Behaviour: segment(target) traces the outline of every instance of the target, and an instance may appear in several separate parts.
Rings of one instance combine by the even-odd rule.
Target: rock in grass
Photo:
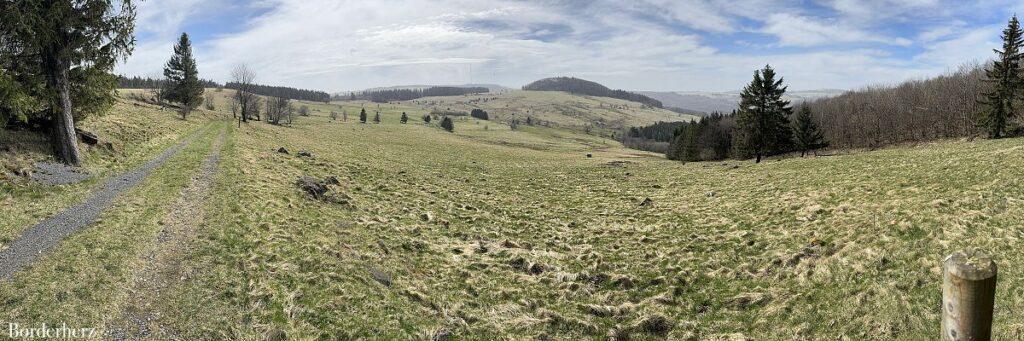
[[[326,194],[328,190],[327,186],[319,180],[312,177],[306,176],[302,176],[297,182],[297,186],[309,195],[314,198],[320,200],[324,199]]]
[[[587,154],[586,155],[587,158],[591,158],[594,156],[590,153],[589,153]]]
[[[280,147],[277,151],[278,153],[285,154],[289,154],[289,152],[286,148],[282,147]]]
[[[296,155],[300,157],[313,157],[313,155],[311,152],[303,150],[300,150]]]
[[[653,201],[650,197],[646,198],[638,205],[642,207],[653,205]]]

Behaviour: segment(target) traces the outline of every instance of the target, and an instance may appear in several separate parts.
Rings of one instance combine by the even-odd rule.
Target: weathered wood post
[[[944,260],[943,271],[943,280],[942,319],[941,323],[942,333],[942,340],[990,340],[992,325],[997,272],[997,267],[988,255],[979,250],[954,252]]]

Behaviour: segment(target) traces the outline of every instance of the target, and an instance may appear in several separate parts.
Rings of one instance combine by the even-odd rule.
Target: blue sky
[[[139,3],[136,52],[115,71],[127,75],[158,76],[180,32],[189,32],[203,77],[226,82],[230,68],[243,62],[256,69],[260,83],[338,91],[390,85],[488,83],[517,87],[537,79],[552,76],[574,76],[597,81],[618,89],[675,91],[725,91],[742,88],[757,68],[772,63],[793,89],[849,89],[932,76],[948,72],[966,63],[987,61],[999,43],[999,33],[1011,15],[1024,9],[1024,1],[864,0],[778,1],[754,0],[652,0],[635,1],[591,0],[502,1],[492,0],[389,0],[367,1],[323,0],[149,0]]]

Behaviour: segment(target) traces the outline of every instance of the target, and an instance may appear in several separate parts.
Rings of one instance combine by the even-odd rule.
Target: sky
[[[852,89],[874,85],[885,85],[947,73],[967,63],[986,62],[1000,45],[999,34],[1012,14],[1024,11],[1024,0],[971,1],[967,0],[591,0],[548,0],[544,1],[452,0],[148,0],[139,2],[136,31],[137,43],[133,55],[114,69],[118,74],[159,77],[182,31],[189,33],[202,78],[226,82],[233,67],[245,63],[257,72],[257,83],[337,92],[375,87],[420,84],[447,85],[488,82],[516,88],[538,79],[555,76],[572,76],[595,81],[616,89],[663,91],[728,91],[743,88],[758,68],[770,63],[793,90]]]

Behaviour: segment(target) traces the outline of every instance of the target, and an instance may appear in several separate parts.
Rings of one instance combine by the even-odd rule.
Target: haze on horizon
[[[119,74],[158,77],[181,31],[191,35],[202,77],[224,82],[231,67],[245,62],[259,71],[259,83],[335,91],[414,84],[450,84],[485,83],[516,87],[537,79],[554,76],[574,76],[596,81],[614,88],[663,91],[726,91],[742,88],[755,69],[770,63],[781,73],[791,89],[856,88],[938,75],[968,62],[982,62],[992,57],[991,49],[999,46],[999,33],[1009,16],[1024,9],[1018,1],[870,0],[773,1],[757,0],[536,1],[454,0],[337,1],[333,0],[150,0],[139,3],[136,51],[114,71]]]

